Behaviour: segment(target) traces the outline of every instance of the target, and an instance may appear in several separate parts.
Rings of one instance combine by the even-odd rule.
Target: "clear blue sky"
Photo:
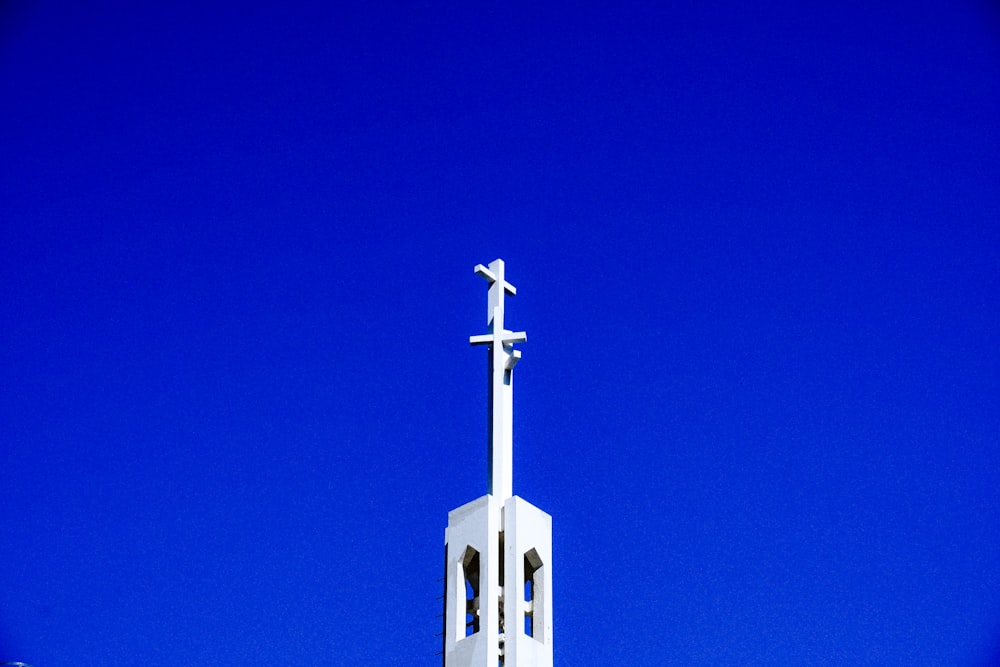
[[[1000,15],[989,2],[880,2],[350,3],[58,3],[21,0],[0,8],[0,659],[51,667],[87,665],[437,665],[443,533],[448,512],[486,489],[486,359],[467,337],[485,331],[485,284],[471,268],[502,256],[518,293],[507,309],[509,326],[528,331],[515,391],[515,492],[553,514],[556,667],[695,665],[997,665],[1000,659]]]

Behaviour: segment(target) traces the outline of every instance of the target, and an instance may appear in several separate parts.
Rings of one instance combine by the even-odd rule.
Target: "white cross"
[[[488,298],[488,314],[487,321],[490,333],[470,337],[470,344],[475,345],[485,344],[508,348],[514,343],[526,341],[526,333],[508,331],[504,329],[504,300],[505,294],[516,295],[516,288],[504,278],[504,263],[502,259],[498,259],[491,262],[488,268],[480,264],[475,266],[474,271],[490,283]],[[511,359],[503,366],[508,370],[512,369],[521,356],[520,350],[508,349]]]
[[[516,295],[516,288],[504,279],[504,262],[497,258],[487,267],[478,264],[473,270],[490,283],[488,302],[488,316],[489,334],[470,336],[470,345],[488,345],[490,353],[489,411],[490,419],[489,453],[490,474],[490,493],[503,501],[512,496],[512,370],[521,357],[521,351],[513,349],[513,343],[526,341],[526,332],[515,332],[504,329],[504,298],[506,294]]]

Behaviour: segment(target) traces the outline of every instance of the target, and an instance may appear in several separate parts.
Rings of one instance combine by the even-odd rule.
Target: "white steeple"
[[[517,294],[515,289],[505,278],[503,261],[497,258],[486,267],[477,264],[474,271],[489,282],[487,334],[469,337],[471,345],[487,345],[489,354],[489,487],[487,495],[449,512],[445,541],[446,565],[444,667],[552,667],[552,608],[551,517],[512,493],[512,413],[513,368],[522,355],[512,345],[526,340],[526,333],[508,331],[504,326],[504,296]]]

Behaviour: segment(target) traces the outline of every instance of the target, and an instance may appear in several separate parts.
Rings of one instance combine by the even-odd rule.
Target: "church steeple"
[[[446,564],[444,667],[552,667],[552,612],[551,517],[512,493],[512,457],[513,368],[522,355],[512,345],[526,340],[526,333],[509,331],[504,327],[504,297],[516,294],[514,286],[505,280],[503,260],[497,258],[487,266],[477,265],[474,271],[489,282],[487,334],[469,337],[472,345],[488,345],[489,399],[489,493],[450,512],[445,538]]]

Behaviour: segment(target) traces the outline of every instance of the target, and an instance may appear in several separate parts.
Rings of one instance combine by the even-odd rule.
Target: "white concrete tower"
[[[522,355],[512,345],[526,340],[526,333],[508,331],[504,326],[504,299],[517,291],[504,277],[504,262],[498,258],[487,266],[477,265],[474,271],[489,282],[487,334],[470,337],[470,344],[489,346],[489,493],[450,512],[445,538],[446,566],[444,649],[444,667],[553,667],[552,572],[551,516],[512,494],[512,412],[513,368]]]

